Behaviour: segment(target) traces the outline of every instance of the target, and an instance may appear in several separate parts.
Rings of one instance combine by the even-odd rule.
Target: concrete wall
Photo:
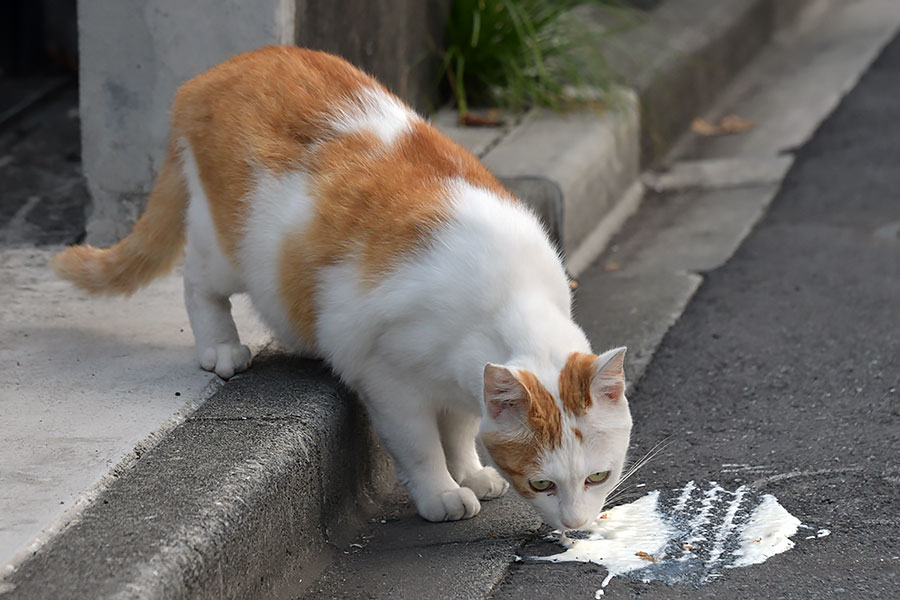
[[[374,75],[392,91],[422,110],[430,109],[434,103],[437,63],[433,50],[443,46],[450,0],[336,0],[329,2],[318,0],[298,0],[296,11],[297,44],[339,54]]]
[[[78,7],[80,55],[80,98],[82,129],[83,163],[94,206],[88,222],[88,242],[105,245],[124,236],[142,208],[166,148],[169,106],[175,90],[181,83],[236,53],[271,43],[292,43],[295,34],[294,3],[290,0],[139,0],[79,0]]]

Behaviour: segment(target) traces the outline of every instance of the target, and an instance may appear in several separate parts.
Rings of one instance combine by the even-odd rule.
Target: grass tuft
[[[604,36],[614,33],[613,28],[599,29],[580,17],[576,9],[584,5],[593,5],[593,9],[613,13],[618,23],[628,22],[629,9],[623,7],[620,0],[452,0],[448,24],[447,45],[441,56],[441,77],[448,85],[462,120],[473,106],[493,106],[518,111],[533,106],[545,106],[560,109],[571,103],[596,100],[598,91],[606,90],[614,81],[613,73],[598,44]]]

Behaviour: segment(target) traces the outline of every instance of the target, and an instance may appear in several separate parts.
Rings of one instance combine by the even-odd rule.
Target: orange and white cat
[[[290,47],[269,47],[233,58],[182,85],[174,99],[170,145],[145,211],[128,237],[107,250],[77,245],[57,255],[51,264],[61,276],[92,293],[129,294],[172,268],[184,251],[185,300],[201,366],[226,378],[249,367],[252,353],[240,342],[230,311],[230,295],[245,291],[278,339],[300,353],[322,357],[361,397],[422,517],[432,521],[467,519],[480,511],[479,501],[502,495],[509,486],[493,467],[483,467],[475,446],[479,436],[495,466],[548,523],[559,529],[578,528],[597,515],[622,471],[631,428],[623,371],[624,347],[594,356],[584,333],[572,320],[569,285],[561,261],[536,217],[505,190],[476,158],[445,137],[370,77],[333,55]]]

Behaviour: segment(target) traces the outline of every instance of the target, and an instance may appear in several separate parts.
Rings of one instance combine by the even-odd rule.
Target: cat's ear
[[[595,372],[591,384],[591,396],[600,401],[606,400],[615,401],[621,399],[625,391],[624,359],[626,351],[626,347],[621,347],[606,352],[598,357],[595,362]]]
[[[523,385],[509,369],[505,367],[488,363],[484,369],[484,390],[485,416],[499,423],[511,424],[520,424],[524,419],[524,412],[528,402],[528,395]]]

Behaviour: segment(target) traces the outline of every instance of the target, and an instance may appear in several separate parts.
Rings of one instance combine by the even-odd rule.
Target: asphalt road
[[[648,489],[674,489],[690,481],[716,481],[729,490],[746,483],[760,493],[774,493],[785,508],[813,528],[829,528],[830,536],[806,541],[805,529],[795,536],[796,547],[757,566],[729,570],[713,582],[698,587],[616,578],[606,589],[604,598],[900,598],[900,184],[900,38],[894,40],[808,144],[797,150],[797,159],[767,215],[727,264],[711,272],[679,321],[670,331],[630,398],[635,419],[633,457],[639,457],[664,438],[669,446],[640,473]],[[606,572],[599,566],[577,563],[553,564],[515,563],[491,598],[592,598]],[[522,553],[536,555],[559,551],[547,542],[534,541]]]

